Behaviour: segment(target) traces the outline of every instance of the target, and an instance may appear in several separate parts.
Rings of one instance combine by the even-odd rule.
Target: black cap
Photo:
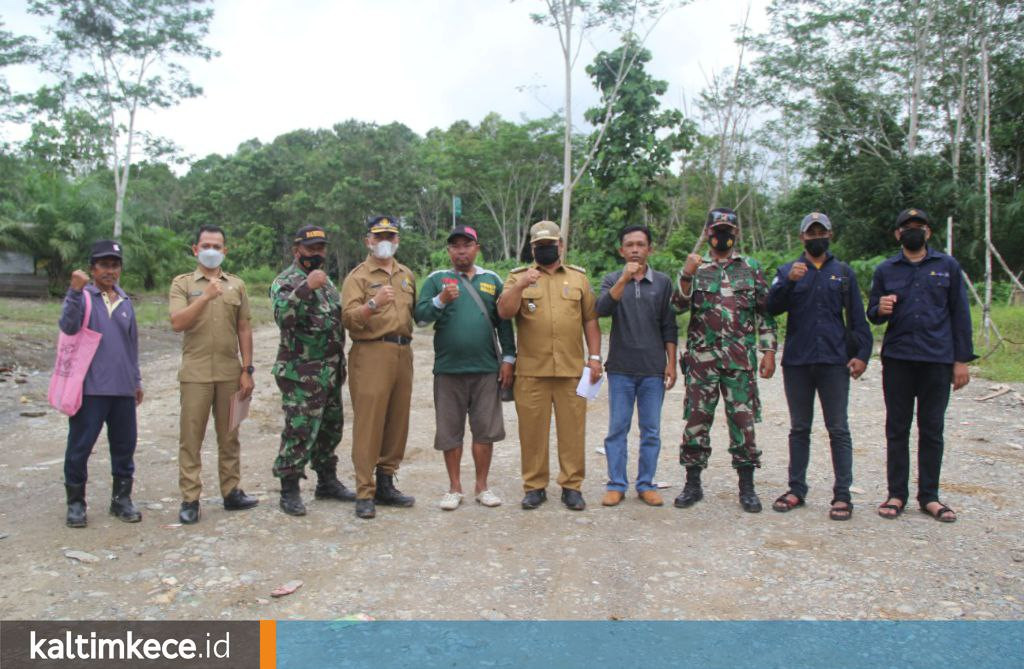
[[[399,233],[399,228],[393,218],[388,216],[374,216],[368,220],[367,229],[367,233],[382,233],[391,232],[397,234]]]
[[[479,242],[477,231],[473,227],[459,224],[453,228],[447,238],[449,244],[454,238],[459,236],[467,238],[475,242]]]
[[[111,240],[100,240],[93,243],[90,252],[90,263],[100,258],[111,257],[122,259],[122,247],[119,242]]]
[[[327,243],[328,240],[324,229],[318,226],[311,225],[307,225],[298,230],[293,240],[293,244],[299,244],[307,246],[323,243]]]
[[[724,207],[721,207],[710,210],[706,218],[705,228],[720,224],[726,224],[735,227],[739,226],[738,216],[734,210]]]
[[[895,226],[898,228],[902,227],[906,223],[915,220],[929,226],[931,225],[931,221],[926,212],[920,209],[912,208],[902,211],[897,217]]]

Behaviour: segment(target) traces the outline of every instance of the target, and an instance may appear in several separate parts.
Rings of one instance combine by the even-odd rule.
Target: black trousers
[[[922,506],[938,499],[939,482],[944,444],[943,435],[945,414],[951,392],[952,364],[911,361],[883,357],[883,389],[886,411],[888,496],[906,503],[909,496],[908,484],[910,465],[909,448],[910,430],[916,408],[918,432],[918,501]]]
[[[136,402],[134,397],[84,395],[81,409],[69,419],[69,428],[64,467],[65,483],[75,485],[85,484],[88,478],[87,467],[88,460],[102,428],[106,424],[110,453],[112,476],[120,478],[133,478],[134,464],[133,458],[137,441]]]

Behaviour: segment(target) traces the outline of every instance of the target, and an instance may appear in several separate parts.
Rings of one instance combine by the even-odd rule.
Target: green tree
[[[207,0],[29,0],[29,12],[55,19],[45,67],[59,78],[59,90],[69,108],[85,107],[95,119],[103,119],[106,132],[107,153],[112,163],[115,191],[113,236],[118,239],[122,232],[124,205],[138,133],[136,123],[138,110],[172,107],[181,100],[202,94],[201,88],[193,84],[180,61],[186,58],[210,59],[217,53],[204,44],[213,12]]]

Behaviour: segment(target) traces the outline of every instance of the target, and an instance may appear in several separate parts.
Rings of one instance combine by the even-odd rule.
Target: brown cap
[[[539,241],[552,240],[561,241],[560,229],[558,225],[551,221],[540,221],[532,226],[530,230],[530,240],[531,244],[535,243]]]

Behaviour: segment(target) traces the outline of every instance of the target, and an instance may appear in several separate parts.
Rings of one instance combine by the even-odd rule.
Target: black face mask
[[[300,266],[307,274],[322,267],[325,262],[325,257],[320,255],[314,255],[312,256],[299,256],[298,262]]]
[[[730,250],[735,243],[736,236],[734,232],[731,228],[712,228],[711,235],[709,240],[713,249],[717,251],[722,252]]]
[[[533,252],[535,261],[540,265],[545,266],[551,265],[558,261],[559,257],[559,249],[557,245],[543,245],[534,247]]]
[[[912,252],[920,250],[925,244],[925,230],[922,228],[905,228],[901,230],[900,239],[901,245],[907,250]]]
[[[825,238],[817,238],[815,239],[809,239],[805,241],[804,246],[807,254],[811,257],[818,257],[826,253],[829,247],[829,239]]]

